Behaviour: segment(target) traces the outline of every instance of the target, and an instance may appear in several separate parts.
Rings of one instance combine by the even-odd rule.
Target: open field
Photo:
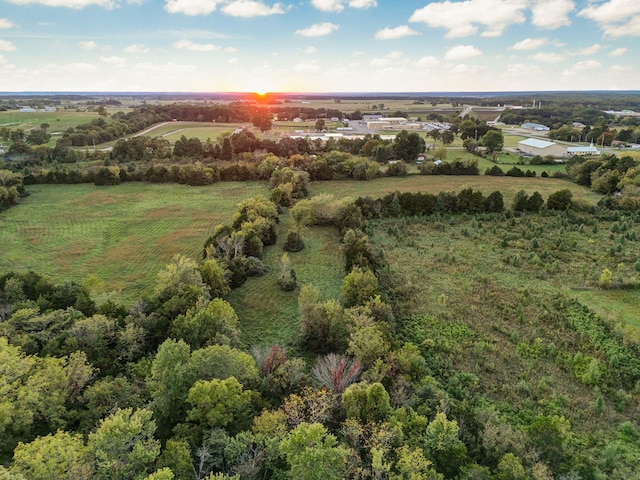
[[[62,110],[64,109],[53,112],[29,112],[7,111],[0,112],[0,127],[9,125],[12,129],[21,128],[26,131],[35,128],[39,129],[41,124],[46,123],[50,125],[48,132],[53,135],[62,133],[69,128],[99,118],[99,115],[95,112],[78,112],[74,110]]]
[[[48,275],[55,282],[70,280],[82,282],[90,275],[95,275],[103,285],[99,293],[116,292],[116,298],[128,303],[139,297],[154,283],[156,274],[177,252],[196,258],[200,255],[203,244],[215,224],[230,218],[239,200],[261,194],[269,195],[265,183],[244,183],[228,182],[206,187],[129,183],[114,187],[97,187],[93,185],[29,186],[30,196],[24,199],[20,205],[0,213],[0,244],[4,245],[0,260],[0,272],[15,269],[36,271]]]
[[[505,206],[509,206],[516,192],[523,189],[530,194],[537,190],[546,199],[548,195],[562,189],[569,189],[573,194],[576,200],[580,199],[594,205],[602,197],[586,188],[561,179],[534,177],[530,178],[510,177],[497,177],[481,175],[473,176],[444,176],[410,175],[403,177],[395,177],[381,178],[369,181],[359,181],[355,180],[312,182],[310,189],[311,195],[316,195],[322,193],[330,193],[339,198],[349,196],[356,198],[360,196],[369,196],[377,198],[394,191],[420,191],[432,193],[437,193],[441,191],[459,191],[466,188],[472,188],[487,194],[500,189],[505,199]]]

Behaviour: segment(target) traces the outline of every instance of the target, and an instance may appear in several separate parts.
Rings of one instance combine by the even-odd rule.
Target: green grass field
[[[0,127],[9,125],[12,129],[21,128],[26,131],[35,128],[39,128],[44,123],[48,123],[50,126],[47,131],[52,135],[61,133],[65,131],[69,128],[99,118],[99,115],[95,112],[78,112],[74,110],[66,110],[62,109],[54,112],[28,112],[8,111],[0,112]]]
[[[230,218],[239,200],[260,194],[269,195],[266,183],[250,182],[240,183],[228,182],[206,187],[129,183],[114,187],[98,187],[90,185],[29,186],[30,196],[24,199],[20,205],[0,213],[0,244],[4,245],[0,260],[0,271],[19,270],[33,270],[47,275],[56,283],[68,280],[82,282],[91,275],[95,275],[103,285],[99,293],[116,292],[116,299],[128,303],[139,297],[154,283],[157,272],[177,253],[198,257],[204,242],[214,225]]]
[[[501,191],[505,198],[505,205],[509,206],[512,199],[516,192],[523,189],[530,194],[537,190],[546,199],[550,194],[563,189],[569,189],[573,194],[575,199],[583,200],[593,205],[602,197],[588,189],[562,179],[534,177],[530,178],[510,177],[498,177],[482,175],[472,176],[443,176],[409,175],[404,177],[397,177],[381,178],[369,181],[346,180],[338,181],[312,182],[310,190],[312,195],[323,193],[330,193],[339,198],[350,196],[354,198],[361,196],[369,196],[377,198],[394,191],[420,191],[434,193],[442,191],[459,191],[466,188],[472,188],[487,194],[497,190]]]

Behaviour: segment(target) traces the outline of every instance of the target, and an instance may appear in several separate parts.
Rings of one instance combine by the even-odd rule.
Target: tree
[[[203,306],[198,305],[189,310],[186,313],[175,318],[171,328],[176,337],[184,340],[193,348],[199,348],[206,345],[217,344],[234,344],[238,342],[239,335],[237,327],[239,319],[232,306],[224,300],[217,298]]]
[[[244,390],[242,385],[234,376],[223,380],[215,379],[209,381],[199,380],[190,389],[186,402],[192,407],[187,414],[188,421],[199,423],[202,428],[225,428],[233,432],[241,431],[247,427],[252,413],[251,403],[252,399],[252,391]]]
[[[85,447],[82,435],[58,431],[57,433],[39,437],[31,443],[20,443],[15,449],[11,471],[19,473],[31,480],[49,480],[53,478],[71,478],[75,480],[89,480],[92,476],[93,470],[87,447]]]
[[[410,133],[403,129],[399,134],[397,134],[393,144],[393,151],[398,158],[406,162],[414,162],[420,153],[424,152],[425,148],[425,141],[419,134],[414,132]]]
[[[290,475],[294,478],[300,480],[339,480],[343,478],[342,469],[346,461],[348,451],[345,447],[339,446],[336,437],[329,434],[323,425],[318,423],[309,424],[303,423],[294,428],[280,444],[280,450],[286,457],[287,461],[291,466]]]
[[[389,395],[383,385],[379,383],[368,384],[364,383],[357,383],[347,387],[342,396],[342,406],[346,413],[347,419],[353,418],[363,424],[371,422],[380,422],[385,421],[392,410]]]
[[[480,140],[482,145],[486,147],[488,152],[491,153],[502,150],[504,145],[504,137],[502,132],[498,130],[489,130]]]
[[[325,130],[326,127],[326,123],[324,119],[317,119],[315,123],[315,130],[319,132]]]
[[[573,195],[569,189],[564,189],[553,193],[548,197],[547,202],[547,207],[552,210],[564,210],[570,207],[572,203],[572,199]]]
[[[113,414],[107,418],[102,420],[96,431],[88,436],[87,446],[94,459],[96,470],[94,478],[108,480],[125,480],[142,478],[146,475],[160,453],[160,443],[153,437],[157,426],[152,418],[153,412],[147,409],[133,410],[129,409],[119,409]]]
[[[378,280],[372,271],[368,269],[364,270],[358,267],[354,267],[349,274],[346,275],[342,283],[341,294],[343,304],[347,307],[362,305],[368,300],[375,296],[378,292]]]
[[[436,466],[437,471],[445,474],[446,478],[455,478],[460,468],[467,460],[466,446],[458,439],[459,430],[458,423],[454,420],[448,420],[444,413],[437,413],[433,421],[431,421],[427,427],[424,438],[425,445]]]
[[[232,143],[229,137],[225,137],[223,140],[222,144],[221,155],[221,159],[224,160],[228,161],[232,160],[234,155],[234,151]]]
[[[441,134],[441,140],[444,145],[448,145],[454,142],[455,137],[454,133],[450,130],[444,130]]]
[[[270,114],[266,111],[260,111],[259,113],[255,114],[252,120],[253,125],[258,128],[263,132],[270,130],[272,127],[272,119]]]

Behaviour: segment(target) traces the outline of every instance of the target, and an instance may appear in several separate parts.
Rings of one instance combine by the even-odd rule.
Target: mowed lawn
[[[0,258],[0,272],[12,270],[31,270],[48,275],[56,284],[65,280],[85,281],[90,275],[98,278],[99,293],[115,292],[115,299],[129,304],[154,285],[157,272],[178,252],[195,258],[201,254],[202,245],[216,224],[230,219],[237,203],[241,200],[261,194],[268,196],[268,188],[265,182],[226,182],[204,187],[129,183],[113,187],[97,187],[93,185],[48,185],[28,186],[30,196],[22,200],[20,205],[0,213],[0,243],[2,247]]]

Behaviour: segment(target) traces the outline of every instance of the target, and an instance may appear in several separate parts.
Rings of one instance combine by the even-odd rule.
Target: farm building
[[[582,156],[595,155],[599,155],[601,152],[596,148],[592,142],[590,146],[586,146],[568,147],[567,150],[567,155],[571,156],[575,155]]]
[[[518,148],[522,153],[533,156],[536,155],[545,156],[550,155],[554,157],[561,157],[565,156],[567,152],[566,148],[553,142],[532,138],[523,140],[518,143]]]

